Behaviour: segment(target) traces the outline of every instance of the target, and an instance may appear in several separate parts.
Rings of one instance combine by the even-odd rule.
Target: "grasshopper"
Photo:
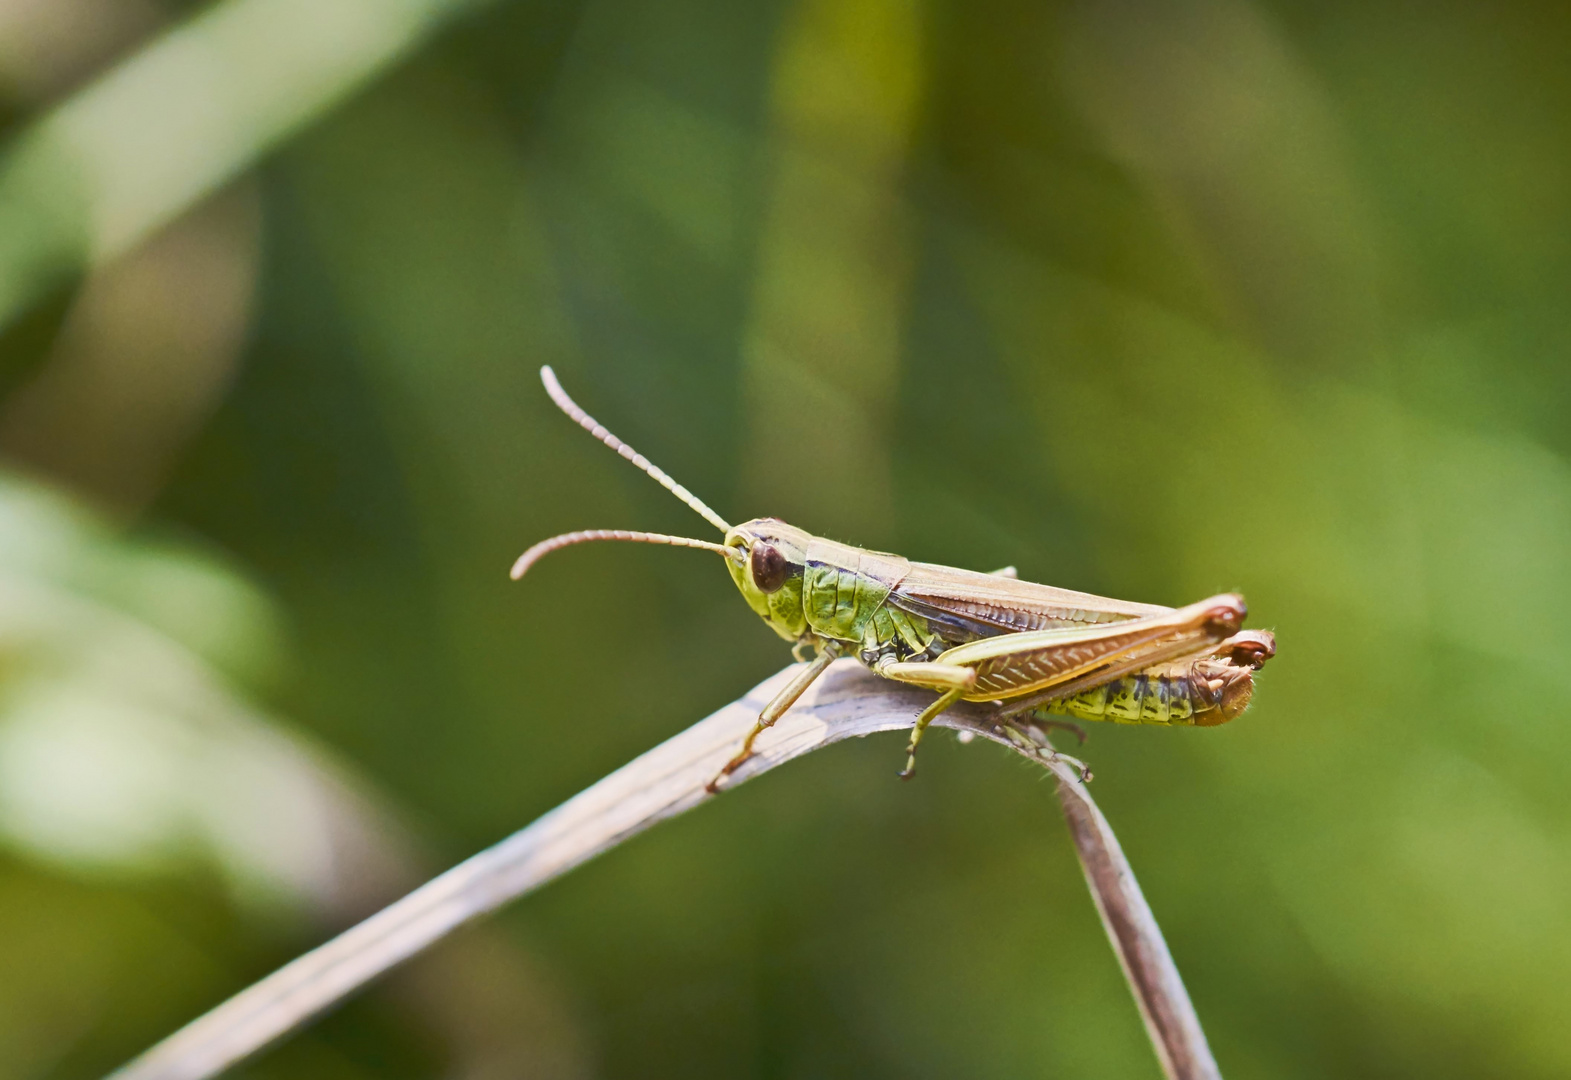
[[[641,542],[704,549],[722,555],[737,588],[752,609],[806,661],[805,649],[816,654],[763,709],[739,751],[708,786],[710,791],[748,759],[757,736],[777,721],[838,656],[853,655],[884,678],[932,690],[939,695],[913,722],[902,779],[914,775],[916,749],[930,722],[959,701],[994,702],[1000,718],[1053,713],[1084,719],[1180,726],[1212,726],[1233,719],[1247,707],[1253,691],[1252,673],[1275,653],[1270,632],[1240,630],[1248,610],[1238,594],[1221,594],[1180,609],[1134,603],[1019,580],[1012,567],[989,574],[925,563],[828,540],[769,516],[733,525],[592,418],[567,395],[548,365],[540,373],[546,391],[563,412],[722,531],[722,543],[625,529],[576,531],[546,539],[525,550],[511,569],[517,581],[543,556],[564,547],[592,541]]]

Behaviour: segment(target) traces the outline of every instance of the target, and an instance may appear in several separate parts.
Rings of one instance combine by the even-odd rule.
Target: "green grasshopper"
[[[838,656],[853,654],[880,676],[939,693],[913,724],[902,779],[914,775],[916,749],[931,721],[959,701],[995,702],[1000,718],[1054,713],[1088,719],[1182,726],[1212,726],[1233,719],[1246,708],[1253,693],[1252,673],[1275,653],[1270,632],[1240,630],[1247,611],[1241,596],[1225,593],[1179,609],[1133,603],[1018,580],[1012,567],[990,574],[913,561],[828,540],[773,518],[759,518],[734,526],[588,415],[563,390],[549,366],[541,368],[542,383],[555,403],[577,423],[666,488],[725,534],[721,543],[660,534],[619,530],[576,531],[538,542],[521,555],[510,572],[515,581],[543,556],[564,547],[591,541],[614,540],[698,548],[720,553],[747,604],[791,646],[798,662],[810,647],[816,654],[765,707],[738,752],[709,786],[710,791],[748,759],[757,736],[777,721]]]

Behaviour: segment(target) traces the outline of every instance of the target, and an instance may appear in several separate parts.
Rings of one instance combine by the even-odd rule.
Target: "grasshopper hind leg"
[[[887,678],[940,691],[942,695],[920,713],[913,727],[908,747],[908,759],[905,769],[898,774],[901,779],[909,779],[914,775],[915,753],[921,739],[931,721],[975,688],[976,672],[968,667],[927,662],[900,662],[887,655],[880,658],[873,666],[877,673]]]
[[[1005,735],[1019,748],[1050,763],[1055,762],[1068,764],[1078,772],[1080,783],[1089,783],[1093,777],[1092,771],[1082,760],[1060,752],[1053,746],[1039,719],[1034,718],[1024,722],[1017,719],[1004,721],[1000,726]]]
[[[1083,746],[1087,737],[1086,731],[1080,724],[1070,721],[1046,717],[1038,714],[1032,714],[1030,721],[1033,725],[1046,730],[1059,730],[1073,735],[1077,740],[1077,744]]]

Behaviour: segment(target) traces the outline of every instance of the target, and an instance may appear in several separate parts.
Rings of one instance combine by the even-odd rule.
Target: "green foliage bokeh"
[[[232,385],[177,450],[151,501],[91,544],[158,544],[159,560],[231,583],[159,608],[187,576],[114,592],[148,567],[62,549],[48,574],[182,640],[286,730],[303,733],[401,819],[431,872],[489,844],[750,687],[790,659],[706,555],[610,545],[555,554],[516,586],[505,570],[528,543],[569,528],[642,528],[709,537],[708,526],[553,410],[535,375],[548,362],[590,412],[734,521],[769,513],[849,543],[1174,606],[1236,588],[1280,644],[1244,719],[1209,732],[1096,727],[1086,747],[1098,797],[1139,874],[1227,1076],[1556,1077],[1569,1073],[1571,656],[1571,83],[1564,60],[1571,13],[1558,6],[1023,3],[503,2],[463,18],[256,166],[257,284]],[[876,739],[813,756],[621,848],[499,915],[484,945],[447,958],[476,1029],[437,1025],[418,989],[376,988],[244,1071],[254,1077],[442,1076],[493,1028],[538,1030],[512,1061],[545,1076],[1152,1077],[1159,1074],[1044,783],[1009,755],[934,737],[917,783],[898,784],[899,740]],[[1,1078],[98,1075],[338,926],[286,902],[250,904],[202,857],[107,869],[17,843],[0,853]],[[6,331],[5,387],[36,378],[67,298]],[[229,637],[179,620],[201,602],[255,621]],[[32,468],[90,507],[116,495]]]

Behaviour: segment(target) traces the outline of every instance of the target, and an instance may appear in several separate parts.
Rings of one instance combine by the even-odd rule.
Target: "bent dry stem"
[[[647,828],[712,798],[705,788],[753,725],[761,709],[800,669],[792,667],[593,785],[514,835],[448,871],[324,945],[298,958],[186,1026],[113,1074],[116,1080],[198,1080],[210,1077],[306,1023],[393,966],[428,947],[463,924],[527,893]],[[1027,724],[1005,727],[980,706],[959,705],[934,722],[1006,745],[1050,770],[1095,902],[1135,997],[1165,1075],[1174,1080],[1209,1080],[1220,1075],[1165,942],[1116,839],[1074,767],[1051,750],[1041,732]],[[932,701],[931,692],[888,682],[852,660],[840,660],[772,727],[760,734],[752,755],[722,787],[722,791],[802,755],[849,737],[910,728],[913,717]]]

